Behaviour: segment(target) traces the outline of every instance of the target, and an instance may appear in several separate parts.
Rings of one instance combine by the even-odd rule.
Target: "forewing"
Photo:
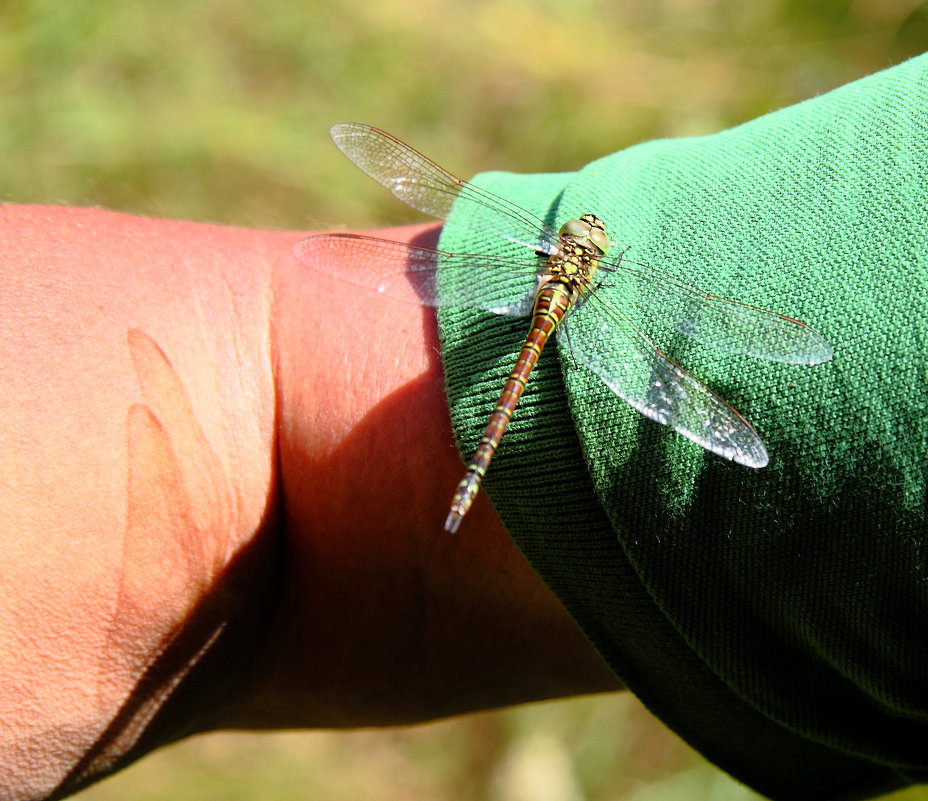
[[[762,359],[792,364],[816,365],[832,359],[832,348],[827,340],[807,325],[790,317],[708,293],[692,286],[665,272],[621,258],[613,262],[602,260],[601,267],[604,283],[623,284],[622,294],[654,323],[654,327],[669,326],[684,335],[723,352],[747,355]]]
[[[709,451],[749,467],[761,468],[769,462],[766,448],[752,426],[732,407],[663,353],[623,314],[592,294],[571,311],[562,324],[558,341],[569,349],[575,359],[593,372],[614,392],[647,417],[670,427]]]
[[[377,238],[348,233],[316,235],[298,242],[294,248],[295,255],[310,268],[336,280],[343,280],[401,301],[421,305],[479,309],[506,316],[524,316],[531,310],[537,279],[537,268],[531,258],[519,261],[475,255],[453,254],[438,250]]]
[[[349,160],[409,206],[439,219],[448,219],[452,205],[456,206],[456,221],[475,232],[492,235],[524,246],[534,251],[550,255],[558,240],[556,232],[532,214],[513,203],[458,178],[412,148],[386,132],[361,123],[345,123],[332,126],[331,135],[335,143]]]

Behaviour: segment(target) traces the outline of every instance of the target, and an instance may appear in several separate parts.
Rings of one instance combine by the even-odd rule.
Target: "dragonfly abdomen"
[[[455,493],[445,524],[446,531],[454,533],[469,510],[479,490],[481,483],[523,393],[529,377],[537,362],[546,343],[574,301],[575,289],[566,281],[556,279],[545,283],[536,296],[531,326],[514,367],[509,375],[477,448]]]

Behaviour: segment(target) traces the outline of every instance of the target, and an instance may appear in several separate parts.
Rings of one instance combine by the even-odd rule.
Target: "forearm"
[[[254,546],[268,512],[273,463],[273,393],[268,330],[267,236],[245,231],[77,209],[8,206],[0,209],[0,303],[4,440],[0,493],[2,581],[0,611],[0,704],[1,786],[10,798],[37,795],[54,786],[92,752],[139,733],[119,732],[114,721],[143,718],[157,711],[173,683],[182,680],[217,630],[236,626],[246,586],[218,601],[214,596],[237,554]],[[258,564],[257,583],[268,566]],[[198,633],[188,637],[199,614]],[[206,710],[189,709],[194,719]]]
[[[0,763],[0,797],[40,797],[70,774],[73,782],[104,769],[109,761],[199,728],[387,724],[615,686],[611,674],[509,540],[488,500],[477,505],[467,537],[446,537],[440,525],[461,466],[449,432],[432,313],[352,292],[336,276],[321,284],[290,253],[298,235],[140,218],[92,210],[8,206],[0,210],[0,341],[5,438],[0,513],[6,523],[0,549],[4,577],[0,610]],[[391,236],[412,238],[426,229],[396,229]]]
[[[449,536],[441,527],[463,467],[450,431],[433,310],[393,301],[350,284],[351,263],[324,265],[332,280],[324,280],[295,260],[281,263],[275,282],[275,350],[278,355],[281,488],[288,535],[282,613],[270,656],[275,662],[236,723],[243,725],[381,726],[550,697],[617,688],[617,683],[549,590],[542,584],[511,541],[486,496],[477,503],[467,535]],[[435,244],[437,226],[418,226],[373,233],[422,245]]]

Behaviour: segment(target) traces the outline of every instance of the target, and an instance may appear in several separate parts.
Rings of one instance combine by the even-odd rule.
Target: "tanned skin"
[[[450,432],[433,311],[391,301],[305,267],[290,252],[304,233],[259,231],[61,207],[0,207],[0,400],[4,428],[0,446],[0,567],[0,800],[60,797],[167,741],[192,732],[220,728],[345,727],[400,724],[548,698],[619,689],[617,681],[512,543],[485,493],[480,495],[458,535],[441,529],[462,465]],[[435,244],[437,226],[416,226],[372,233],[418,244]]]

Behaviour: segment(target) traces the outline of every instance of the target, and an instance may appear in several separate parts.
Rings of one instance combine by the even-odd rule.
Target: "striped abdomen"
[[[465,474],[456,491],[444,526],[447,531],[454,533],[471,506],[491,461],[525,388],[528,379],[537,362],[543,347],[575,300],[575,291],[568,282],[558,279],[554,279],[545,284],[536,296],[531,326],[516,363],[505,384],[502,392]]]

